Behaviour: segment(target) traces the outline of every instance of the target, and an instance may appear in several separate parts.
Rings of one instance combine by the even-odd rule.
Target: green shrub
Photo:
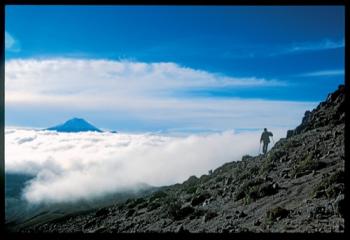
[[[280,207],[276,207],[276,208],[269,209],[266,213],[266,219],[269,221],[275,221],[279,218],[284,218],[288,216],[289,214],[289,210]]]
[[[218,176],[217,178],[216,176],[215,182],[221,182],[225,179],[224,178],[223,176]]]
[[[314,170],[317,170],[323,168],[325,165],[325,163],[318,161],[315,159],[313,159],[313,155],[311,152],[304,157],[302,161],[297,162],[297,163],[296,167],[292,170],[291,175],[294,177],[299,177],[310,173]]]
[[[193,213],[190,217],[191,221],[193,219],[199,218],[205,215],[205,213],[207,212],[202,209],[195,209]]]
[[[280,150],[274,150],[276,151],[271,151],[268,156],[268,158],[267,156],[269,162],[275,162],[279,160],[284,154],[285,156],[285,152]]]
[[[154,193],[153,193],[151,197],[150,196],[150,201],[153,201],[157,199],[161,199],[167,197],[168,195],[166,192],[162,191],[158,191]]]
[[[192,207],[193,206],[196,206],[203,203],[206,199],[210,198],[211,196],[208,192],[204,192],[199,194],[195,196],[194,196],[191,202]]]
[[[262,165],[260,169],[259,168],[259,173],[260,175],[264,174],[268,174],[270,172],[275,168],[276,168],[276,165],[274,163],[267,160],[262,164]]]
[[[336,197],[339,193],[343,191],[343,187],[338,185],[344,183],[344,172],[343,170],[339,170],[330,176],[325,179],[321,182],[315,186],[312,192],[312,197],[317,198],[324,196],[331,198]]]
[[[270,152],[268,156],[264,159],[262,164],[259,170],[259,174],[267,174],[276,168],[276,166],[275,162],[286,153],[282,152],[283,151],[272,151],[274,152]]]
[[[145,202],[146,200],[143,198],[139,198],[137,199],[130,199],[126,202],[127,208],[131,209],[132,208],[136,207],[136,206]]]
[[[153,201],[155,202],[151,202],[149,205],[148,203],[147,210],[150,211],[154,210],[160,207],[161,205],[162,204],[156,201]]]
[[[244,171],[240,171],[242,172],[238,175],[238,181],[241,182],[245,180],[250,179],[252,175],[249,173]]]
[[[339,170],[337,171],[329,177],[329,184],[342,183],[344,183],[345,178],[345,174],[343,170]]]
[[[169,199],[168,203],[166,207],[168,216],[173,220],[181,220],[193,213],[194,213],[195,209],[194,208],[190,206],[186,206],[182,207],[182,205],[181,201],[174,199]]]
[[[340,193],[344,192],[344,185],[340,184],[335,184],[330,186],[326,189],[326,191],[325,192],[328,199],[334,198],[338,196]]]
[[[257,179],[251,180],[241,185],[237,190],[235,194],[234,200],[237,201],[244,198],[248,195],[251,190],[251,188],[257,185],[263,184],[264,180],[259,178]]]
[[[278,189],[277,188],[273,188],[273,184],[269,183],[264,183],[264,184],[251,187],[247,193],[246,191],[245,202],[246,203],[251,203],[257,200],[266,196],[268,196],[276,194],[278,191]]]
[[[211,177],[207,175],[203,174],[205,175],[202,175],[199,179],[200,183],[204,183],[211,179]]]
[[[185,193],[190,194],[195,194],[198,188],[196,187],[198,186],[192,186],[190,187],[189,187],[185,189]]]
[[[255,175],[257,175],[259,172],[260,168],[257,166],[253,166],[250,170],[250,174]]]

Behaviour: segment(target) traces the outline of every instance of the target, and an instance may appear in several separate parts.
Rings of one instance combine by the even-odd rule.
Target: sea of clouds
[[[23,198],[31,203],[49,203],[72,202],[79,200],[102,197],[107,194],[133,189],[141,183],[145,183],[154,186],[168,185],[185,181],[192,175],[200,176],[208,173],[209,169],[214,169],[227,162],[240,160],[243,155],[248,154],[254,155],[258,154],[259,148],[260,131],[253,131],[241,132],[227,131],[218,133],[179,135],[167,135],[147,133],[139,134],[102,132],[60,133],[53,131],[5,128],[5,171],[11,173],[26,173],[35,176],[26,186],[23,192]],[[284,129],[273,129],[275,141],[286,134]]]

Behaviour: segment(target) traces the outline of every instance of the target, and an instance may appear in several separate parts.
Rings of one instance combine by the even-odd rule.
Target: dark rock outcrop
[[[287,138],[280,139],[270,151],[265,155],[243,157],[241,161],[227,163],[211,172],[211,175],[204,175],[199,178],[192,176],[182,184],[164,187],[159,191],[145,197],[141,200],[132,200],[95,211],[38,225],[33,225],[22,229],[23,232],[74,232],[78,231],[91,232],[226,232],[344,232],[344,164],[345,92],[344,86],[340,86],[336,91],[328,96],[327,100],[311,111],[307,111],[301,123],[296,129],[289,131]]]
[[[334,126],[345,121],[345,86],[340,84],[338,88],[335,92],[328,94],[326,101],[320,103],[314,110],[310,111],[306,111],[302,120],[301,124],[293,130],[289,130],[287,133],[287,138],[301,133],[325,126]]]

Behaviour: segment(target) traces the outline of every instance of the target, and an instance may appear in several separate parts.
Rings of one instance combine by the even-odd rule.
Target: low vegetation
[[[269,209],[266,213],[266,220],[269,222],[273,222],[280,219],[285,218],[289,215],[289,210],[286,209],[281,207],[274,207],[276,208]]]
[[[302,160],[297,162],[294,168],[291,172],[291,176],[297,178],[310,173],[314,170],[318,170],[324,167],[325,167],[325,163],[322,162],[317,159],[314,158],[314,154],[311,152],[307,154],[302,159]]]
[[[316,185],[312,192],[312,197],[317,198],[324,197],[324,196],[328,198],[333,198],[337,197],[340,193],[344,191],[344,184],[345,174],[343,170],[338,170],[333,174],[325,178],[323,181]]]

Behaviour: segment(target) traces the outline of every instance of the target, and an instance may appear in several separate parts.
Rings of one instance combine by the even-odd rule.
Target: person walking
[[[264,130],[261,136],[260,141],[260,145],[262,141],[263,143],[263,154],[266,154],[267,153],[268,145],[270,142],[270,137],[274,136],[273,135],[272,132],[267,131],[267,130],[265,127]]]

